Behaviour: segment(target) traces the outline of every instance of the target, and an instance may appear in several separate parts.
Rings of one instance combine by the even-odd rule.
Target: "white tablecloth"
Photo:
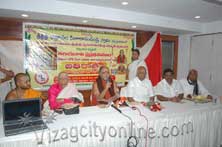
[[[48,124],[49,130],[33,132],[14,136],[5,137],[4,134],[3,124],[0,125],[0,147],[48,146],[53,147],[69,146],[98,147],[126,147],[127,140],[130,135],[130,120],[112,108],[103,109],[96,107],[86,107],[80,109],[80,114],[74,115],[57,115],[53,123]],[[219,147],[222,142],[222,105],[209,103],[205,104],[195,104],[189,101],[185,101],[183,104],[179,103],[163,102],[162,105],[166,108],[159,112],[152,112],[148,109],[142,106],[137,106],[148,119],[148,132],[147,146],[150,147]],[[146,142],[146,133],[147,123],[145,119],[139,115],[138,110],[133,110],[127,107],[121,108],[123,113],[129,115],[132,119],[134,123],[133,128],[133,135],[137,137],[139,142],[138,147],[144,147]],[[37,141],[42,141],[42,143],[37,144]]]

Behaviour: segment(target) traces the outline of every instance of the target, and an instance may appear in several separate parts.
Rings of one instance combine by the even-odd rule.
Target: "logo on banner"
[[[39,84],[45,84],[49,81],[49,77],[47,72],[43,71],[40,72],[35,74],[35,81]]]

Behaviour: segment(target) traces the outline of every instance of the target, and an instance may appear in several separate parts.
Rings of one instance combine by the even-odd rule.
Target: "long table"
[[[128,107],[120,108],[123,113],[120,113],[111,107],[107,108],[98,108],[97,106],[80,108],[80,114],[72,115],[63,115],[63,114],[53,117],[52,122],[47,124],[49,129],[45,130],[35,131],[29,133],[6,137],[4,135],[3,124],[0,125],[0,147],[9,147],[40,146],[58,147],[65,146],[69,146],[76,147],[80,146],[87,147],[126,147],[128,139],[131,135],[136,137],[138,142],[138,147],[146,147],[144,146],[153,147],[220,147],[222,144],[222,105],[210,103],[202,104],[196,104],[190,101],[183,100],[183,103],[162,102],[163,110],[159,112],[152,112],[147,108],[141,105],[137,106],[138,110],[133,110]],[[130,141],[135,142],[132,137]]]

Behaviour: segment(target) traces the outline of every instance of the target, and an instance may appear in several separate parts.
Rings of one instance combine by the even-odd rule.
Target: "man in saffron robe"
[[[118,97],[119,99],[119,91],[116,84],[114,80],[111,79],[110,75],[109,68],[105,66],[101,66],[99,70],[99,75],[95,82],[93,83],[92,94],[92,105],[96,105],[104,102],[104,103],[108,104],[111,101],[115,101]]]
[[[40,98],[45,99],[45,98],[40,91],[35,90],[31,88],[30,82],[30,78],[27,74],[23,73],[18,73],[14,78],[15,83],[16,87],[16,88],[12,90],[7,94],[6,99],[7,100],[21,99],[34,98]]]

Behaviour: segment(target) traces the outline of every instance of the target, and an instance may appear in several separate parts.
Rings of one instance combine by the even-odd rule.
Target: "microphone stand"
[[[112,109],[113,108],[120,113],[125,117],[129,119],[131,123],[129,124],[131,125],[130,132],[130,136],[127,141],[127,147],[137,147],[137,146],[139,142],[136,136],[133,136],[133,121],[131,117],[123,113],[120,109],[115,106],[116,105],[111,104]]]

